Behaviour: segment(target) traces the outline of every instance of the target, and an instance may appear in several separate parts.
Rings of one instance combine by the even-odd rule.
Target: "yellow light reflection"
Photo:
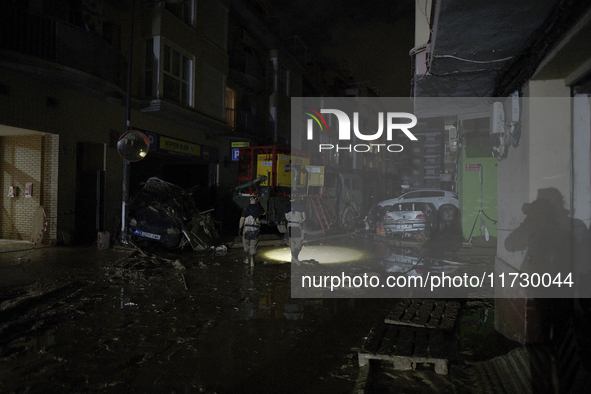
[[[358,260],[364,257],[364,252],[356,249],[344,247],[319,245],[317,246],[304,246],[299,255],[299,260],[302,261],[313,260],[321,264],[329,264],[350,262]],[[289,247],[283,247],[266,251],[263,253],[264,257],[270,260],[291,262],[291,251]]]

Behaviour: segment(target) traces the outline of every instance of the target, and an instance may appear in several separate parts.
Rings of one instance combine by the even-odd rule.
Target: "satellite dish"
[[[120,156],[125,160],[129,162],[136,162],[141,160],[148,154],[150,142],[147,136],[143,132],[136,130],[130,130],[123,134],[119,139],[117,143],[117,150]]]

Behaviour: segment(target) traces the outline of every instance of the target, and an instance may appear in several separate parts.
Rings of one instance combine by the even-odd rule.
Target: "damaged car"
[[[433,204],[417,202],[408,202],[395,204],[391,206],[384,206],[382,210],[384,214],[381,220],[381,223],[387,236],[416,236],[420,235],[424,239],[430,239],[432,231],[436,230],[438,224],[437,219],[437,211]]]
[[[448,229],[455,231],[459,231],[460,225],[460,216],[458,194],[452,191],[432,189],[424,189],[420,190],[413,190],[403,194],[395,198],[382,201],[375,205],[370,211],[365,220],[367,230],[374,228],[384,207],[402,203],[427,203],[431,205],[435,208],[437,219],[437,226],[440,231]]]
[[[200,211],[194,201],[191,190],[186,190],[174,184],[152,177],[145,182],[142,188],[131,200],[129,206],[129,213],[128,226],[133,242],[139,245],[159,244],[169,249],[174,248],[182,248],[188,244],[195,250],[206,250],[214,244],[218,237],[215,223],[210,214],[212,210]]]

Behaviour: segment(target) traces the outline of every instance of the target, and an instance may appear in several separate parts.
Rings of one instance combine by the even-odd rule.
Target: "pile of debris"
[[[218,237],[216,229],[216,223],[209,214],[214,210],[200,211],[195,204],[192,194],[192,190],[186,190],[178,186],[155,177],[151,177],[144,185],[138,194],[134,196],[129,205],[129,218],[128,227],[135,243],[141,245],[147,243],[159,243],[167,248],[182,248],[188,244],[195,250],[207,250],[214,244]]]
[[[138,247],[128,246],[123,247],[119,246],[115,247],[119,250],[126,253],[126,256],[111,264],[106,266],[108,273],[111,278],[117,278],[129,283],[140,284],[149,280],[147,273],[149,271],[157,271],[168,266],[175,268],[176,273],[173,273],[174,276],[178,276],[178,279],[187,289],[185,277],[183,273],[186,269],[179,259],[173,260],[152,254],[147,253]],[[162,278],[162,273],[158,275]]]

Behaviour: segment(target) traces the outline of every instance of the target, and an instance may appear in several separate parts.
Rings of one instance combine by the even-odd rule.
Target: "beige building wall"
[[[510,273],[519,272],[529,251],[542,245],[529,244],[526,249],[511,252],[505,247],[508,236],[519,227],[526,217],[523,211],[524,204],[536,201],[540,189],[555,189],[562,195],[565,209],[571,211],[571,153],[572,105],[569,88],[565,86],[562,80],[551,81],[530,81],[524,91],[521,122],[521,138],[518,148],[510,147],[506,158],[499,162],[497,179],[498,187],[498,236],[496,266],[497,273],[503,272]],[[510,338],[522,343],[541,341],[545,333],[540,332],[542,315],[537,314],[541,310],[532,307],[532,300],[520,289],[503,289],[496,287],[496,297],[495,322],[497,330]]]
[[[57,136],[48,134],[26,134],[15,136],[6,136],[0,137],[0,171],[2,175],[0,179],[0,185],[2,192],[0,199],[2,210],[0,217],[0,238],[5,238],[23,240],[30,240],[34,242],[49,243],[56,240],[57,198],[57,174],[58,152]],[[46,217],[46,224],[45,231],[33,233],[33,224],[36,210],[39,206],[43,206]],[[11,198],[8,194],[9,187],[13,189],[14,194]],[[31,187],[30,194],[26,193],[28,183]]]

